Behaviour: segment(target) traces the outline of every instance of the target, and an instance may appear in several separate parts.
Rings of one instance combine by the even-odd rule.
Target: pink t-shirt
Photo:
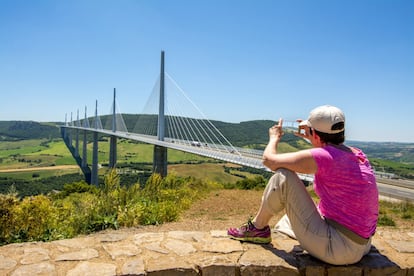
[[[315,175],[314,184],[314,189],[320,199],[318,206],[319,212],[325,217],[336,221],[366,239],[375,233],[378,216],[378,191],[374,174],[366,155],[359,149],[353,148],[351,153],[329,145],[324,147],[311,149],[312,155],[317,164],[318,169]]]

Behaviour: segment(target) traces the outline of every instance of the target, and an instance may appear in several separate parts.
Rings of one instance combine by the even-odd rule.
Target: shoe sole
[[[259,244],[267,244],[271,242],[272,241],[271,237],[267,238],[255,237],[236,237],[229,235],[230,238],[236,240],[245,242],[249,242]]]

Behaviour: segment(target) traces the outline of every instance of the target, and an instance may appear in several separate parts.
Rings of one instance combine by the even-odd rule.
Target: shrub
[[[393,219],[388,216],[385,214],[381,214],[380,216],[379,214],[378,222],[378,226],[394,226],[396,225]]]
[[[248,190],[257,189],[263,189],[266,185],[266,181],[263,176],[260,175],[253,178],[247,178],[236,182],[236,187],[240,189]]]
[[[394,226],[397,224],[393,221],[400,218],[404,220],[411,220],[414,215],[414,204],[406,201],[400,202],[380,201],[379,220],[379,225],[384,226]]]
[[[149,179],[148,179],[142,192],[143,196],[147,197],[153,200],[157,201],[161,198],[159,198],[161,188],[163,183],[162,184],[162,179],[160,175],[158,174],[152,174]]]
[[[53,203],[57,211],[56,212],[57,228],[56,232],[58,233],[57,238],[70,238],[80,234],[91,233],[91,226],[96,219],[97,214],[96,207],[97,209],[96,203],[99,197],[95,194],[87,193],[73,193],[62,199],[57,200]]]
[[[92,185],[87,184],[85,181],[81,181],[72,183],[66,184],[64,184],[62,191],[52,196],[56,199],[62,199],[74,193],[86,193],[97,194],[98,192],[98,188]]]
[[[51,232],[52,234],[57,222],[54,220],[56,211],[51,200],[46,196],[41,195],[33,197],[25,197],[20,204],[14,206],[15,223],[13,231],[15,241],[49,240]]]
[[[41,240],[43,241],[73,237],[80,234],[85,234],[109,228],[116,229],[121,226],[131,227],[140,225],[159,224],[176,220],[182,211],[188,208],[194,200],[201,197],[212,188],[222,187],[216,183],[205,182],[191,177],[185,178],[180,178],[173,174],[163,178],[156,174],[151,175],[142,190],[140,183],[128,186],[121,186],[120,178],[114,170],[110,170],[105,176],[103,185],[98,188],[79,182],[64,185],[62,192],[48,196],[42,195],[27,197],[20,201],[17,197],[17,193],[13,192],[6,195],[0,194],[0,243],[19,242]]]
[[[130,201],[118,210],[118,222],[120,226],[131,227],[139,225],[141,221],[141,218],[144,217],[145,211],[144,205],[139,202],[136,202]]]
[[[15,194],[9,194],[5,195],[0,193],[0,245],[11,241],[14,233],[14,228],[16,224],[16,215],[14,211],[15,207],[19,205],[19,201]]]

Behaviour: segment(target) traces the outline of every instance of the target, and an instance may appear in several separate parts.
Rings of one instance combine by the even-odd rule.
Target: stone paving
[[[373,239],[373,246],[370,253],[357,264],[345,266],[333,266],[319,261],[302,250],[296,241],[276,232],[272,234],[273,242],[268,245],[257,245],[235,241],[226,237],[226,232],[221,230],[206,232],[182,231],[135,233],[133,230],[126,231],[108,231],[71,239],[48,242],[38,242],[11,244],[0,247],[0,275],[16,276],[21,275],[97,275],[101,276],[110,275],[414,275],[414,232],[403,232],[396,230],[379,230]]]

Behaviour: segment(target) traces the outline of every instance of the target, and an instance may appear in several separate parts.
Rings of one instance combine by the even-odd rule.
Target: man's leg
[[[262,204],[264,209],[278,211],[281,205],[277,202],[278,198],[286,210],[286,216],[282,218],[275,228],[289,235],[296,238],[302,247],[312,255],[326,262],[338,265],[356,263],[366,252],[370,248],[370,244],[364,245],[360,245],[352,241],[347,238],[333,227],[329,225],[319,213],[316,206],[302,182],[294,172],[287,170],[280,170],[285,179],[281,178],[275,183],[279,183],[280,191],[268,189],[267,192],[271,194],[265,196]],[[258,217],[265,220],[267,212],[259,213]]]
[[[285,169],[278,169],[269,181],[263,194],[261,205],[257,214],[253,221],[254,225],[258,228],[262,228],[268,224],[273,215],[274,215],[285,209],[286,209],[287,215],[291,214],[303,221],[315,215],[315,214],[321,219],[315,205],[302,181],[299,178],[296,173]]]
[[[260,207],[254,219],[246,224],[239,228],[230,228],[228,231],[229,236],[238,240],[265,243],[271,241],[271,233],[268,225],[272,216],[280,212],[288,205],[300,209],[297,213],[305,213],[309,212],[317,214],[316,206],[310,197],[303,183],[294,172],[284,169],[279,169],[270,179],[264,191]],[[303,215],[307,217],[308,213]]]

